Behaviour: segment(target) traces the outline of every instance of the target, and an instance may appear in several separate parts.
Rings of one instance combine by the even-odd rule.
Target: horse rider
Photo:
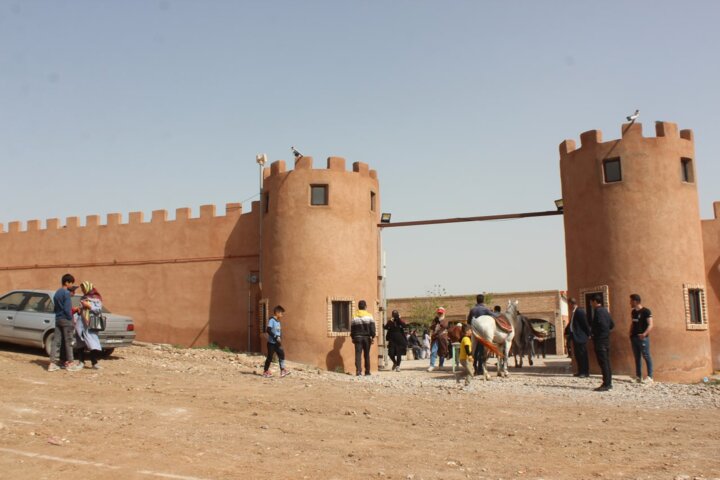
[[[484,304],[485,298],[484,294],[478,294],[476,298],[477,304],[471,308],[467,317],[467,323],[470,324],[473,318],[476,318],[485,315],[496,317],[498,315],[489,308]]]
[[[471,324],[473,318],[477,318],[484,315],[495,317],[498,315],[485,305],[485,298],[484,294],[478,294],[476,298],[477,304],[469,310],[466,323]],[[480,342],[475,342],[475,347],[473,353],[473,363],[474,375],[478,375],[481,369],[482,360],[484,356],[484,345]]]

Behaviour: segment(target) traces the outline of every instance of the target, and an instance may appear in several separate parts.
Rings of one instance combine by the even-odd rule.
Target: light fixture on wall
[[[564,211],[564,205],[562,197],[561,199],[555,200],[554,202],[557,209],[557,211],[562,212]]]
[[[384,224],[390,223],[391,221],[391,213],[382,213],[381,216],[380,222]]]

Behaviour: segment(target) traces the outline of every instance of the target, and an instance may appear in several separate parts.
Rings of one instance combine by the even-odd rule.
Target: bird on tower
[[[304,156],[293,146],[291,146],[291,150],[293,153],[296,162]]]
[[[634,122],[639,116],[639,110],[636,109],[634,113],[634,114],[631,115],[626,117],[627,121],[632,122]]]

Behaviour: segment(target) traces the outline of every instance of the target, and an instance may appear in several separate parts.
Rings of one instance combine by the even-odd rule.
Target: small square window
[[[694,174],[693,170],[692,159],[688,158],[681,158],[681,173],[682,181],[688,183],[694,183]]]
[[[376,210],[376,196],[375,192],[371,192],[370,195],[370,203],[371,211],[375,212]]]
[[[311,185],[311,205],[315,206],[324,205],[328,205],[328,185]]]
[[[614,158],[603,161],[603,165],[604,179],[605,183],[621,182],[622,178],[621,165],[620,158]]]
[[[582,289],[579,292],[585,306],[589,321],[592,321],[594,311],[590,302],[593,297],[597,295],[601,295],[602,305],[603,306],[610,309],[609,298],[609,289],[607,285],[603,285]]]
[[[332,332],[350,332],[351,301],[332,301]]]

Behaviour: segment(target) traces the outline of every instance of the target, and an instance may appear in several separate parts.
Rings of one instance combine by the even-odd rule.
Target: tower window
[[[620,158],[612,158],[604,161],[603,164],[604,179],[605,183],[610,183],[619,182],[622,180],[621,165]]]
[[[270,197],[269,192],[266,192],[264,195],[264,213],[268,213],[269,211],[269,205]]]
[[[702,330],[707,329],[707,308],[704,287],[700,285],[684,285],[685,308],[686,316],[686,325],[689,330]]]
[[[694,174],[693,170],[692,159],[688,158],[681,158],[681,177],[683,182],[690,183],[694,183]]]
[[[258,308],[257,313],[259,330],[261,335],[265,334],[267,326],[268,320],[269,322],[268,309],[269,299],[265,298],[258,301]]]
[[[585,306],[589,321],[593,320],[594,311],[591,305],[591,300],[595,295],[600,295],[602,301],[601,305],[609,309],[610,308],[609,299],[609,289],[607,285],[602,285],[581,289],[579,293],[582,300],[582,304]]]
[[[349,301],[332,301],[332,332],[349,332],[350,330],[351,302]]]
[[[328,185],[311,185],[310,189],[311,197],[311,205],[315,206],[324,205],[328,205]]]
[[[372,212],[376,211],[376,196],[375,192],[370,191],[370,207]]]
[[[351,324],[355,303],[352,297],[346,296],[327,297],[327,333],[328,337],[341,337],[350,335]]]

